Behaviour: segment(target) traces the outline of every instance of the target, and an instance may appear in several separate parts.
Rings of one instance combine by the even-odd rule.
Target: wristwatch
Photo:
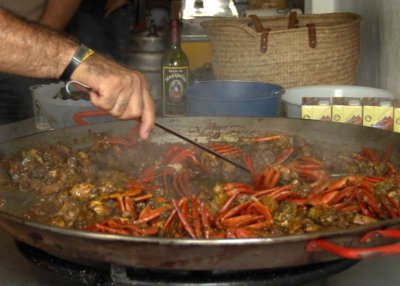
[[[94,51],[82,44],[78,47],[78,48],[71,60],[63,72],[60,77],[60,79],[64,81],[69,80],[72,74],[78,66],[92,55],[94,54]]]

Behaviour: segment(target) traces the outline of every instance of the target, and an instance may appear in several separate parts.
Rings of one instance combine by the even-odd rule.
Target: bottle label
[[[184,93],[188,86],[188,67],[163,67],[163,116],[182,116],[186,115],[186,98]]]

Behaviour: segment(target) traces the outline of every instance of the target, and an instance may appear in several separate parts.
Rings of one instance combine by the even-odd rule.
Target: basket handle
[[[315,48],[317,44],[316,33],[316,27],[314,23],[311,23],[306,25],[308,29],[309,43],[310,48]]]
[[[267,52],[268,44],[268,39],[269,33],[271,30],[271,29],[263,27],[261,22],[258,16],[256,15],[249,15],[249,16],[251,19],[255,28],[256,32],[261,33],[260,46],[260,51],[261,53],[265,53]]]
[[[299,28],[299,20],[297,18],[297,12],[293,11],[291,13],[290,11],[289,18],[288,29]]]
[[[268,37],[271,30],[270,28],[264,28],[259,17],[256,15],[249,15],[249,17],[252,21],[256,32],[261,33],[260,46],[260,53],[266,53],[268,46]],[[310,48],[316,48],[317,43],[316,34],[316,25],[313,23],[305,25],[308,29],[309,44]],[[293,11],[289,13],[289,18],[288,29],[299,28],[299,22],[297,18],[297,12]]]

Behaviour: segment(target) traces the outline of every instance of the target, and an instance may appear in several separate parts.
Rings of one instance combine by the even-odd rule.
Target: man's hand
[[[102,56],[94,54],[90,57],[75,70],[71,77],[72,80],[76,80],[88,85],[93,89],[90,93],[92,103],[96,106],[107,111],[112,115],[120,119],[141,119],[140,136],[144,139],[148,138],[151,130],[154,126],[155,116],[155,107],[149,91],[147,83],[143,75],[136,71],[129,70]]]
[[[20,19],[0,8],[0,71],[26,76],[42,78],[59,78],[78,48],[78,43],[47,28]],[[155,121],[155,107],[146,82],[142,74],[128,69],[105,57],[94,54],[78,66],[72,74],[71,79],[79,81],[90,86],[93,90],[90,94],[92,103],[96,106],[107,111],[120,119],[141,119],[140,136],[144,139],[148,138]]]

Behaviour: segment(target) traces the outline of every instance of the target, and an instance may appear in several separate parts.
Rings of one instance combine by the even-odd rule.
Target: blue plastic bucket
[[[284,91],[280,85],[266,83],[246,81],[207,81],[203,82],[195,83],[188,88],[186,92],[188,111],[188,116],[279,116],[281,97]]]

